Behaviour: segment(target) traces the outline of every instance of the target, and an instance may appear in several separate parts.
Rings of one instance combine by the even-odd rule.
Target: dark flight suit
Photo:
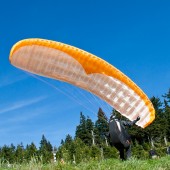
[[[168,146],[167,149],[167,154],[170,155],[170,146]]]
[[[111,118],[110,117],[109,124],[109,134],[110,142],[111,146],[113,146],[119,151],[120,155],[120,159],[124,160],[130,158],[131,156],[131,138],[127,131],[125,127],[129,127],[135,124],[140,118],[138,117],[137,119],[131,122],[129,121],[121,121],[117,119]],[[124,150],[126,153],[126,157],[125,159]]]

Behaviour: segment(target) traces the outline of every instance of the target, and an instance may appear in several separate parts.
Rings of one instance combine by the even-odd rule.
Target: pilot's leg
[[[124,146],[120,143],[116,144],[115,145],[116,148],[119,152],[120,158],[121,160],[125,160],[124,150]]]
[[[120,153],[120,158],[121,160],[125,160],[124,150],[123,146],[122,149],[121,147],[119,151]]]
[[[128,160],[131,156],[131,145],[128,146],[130,147],[125,148],[126,152],[126,157]]]

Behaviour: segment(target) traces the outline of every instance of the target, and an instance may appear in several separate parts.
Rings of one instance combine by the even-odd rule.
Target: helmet
[[[112,114],[111,113],[110,119],[116,119],[116,115]]]

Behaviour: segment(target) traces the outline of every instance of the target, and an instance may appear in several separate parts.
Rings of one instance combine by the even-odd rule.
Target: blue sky
[[[12,1],[8,0],[0,2],[0,140],[0,146],[7,145],[14,143],[15,145],[21,142],[25,145],[33,142],[38,146],[43,133],[53,145],[59,146],[61,140],[68,134],[74,135],[76,127],[79,123],[80,112],[96,121],[97,108],[102,107],[108,116],[112,110],[109,106],[92,95],[65,83],[31,75],[12,66],[9,62],[9,53],[13,44],[22,39],[29,38],[43,38],[63,42],[80,48],[96,55],[109,62],[127,75],[150,97],[155,96],[160,98],[170,87],[170,1],[166,0],[162,1],[152,0],[132,0],[129,1],[123,0],[118,1],[114,0],[71,0],[73,1],[65,0],[61,1],[57,0],[28,0],[30,1],[18,0]]]

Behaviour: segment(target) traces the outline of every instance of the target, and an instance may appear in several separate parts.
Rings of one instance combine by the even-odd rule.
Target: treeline
[[[27,146],[25,148],[22,143],[15,146],[12,144],[9,146],[5,145],[2,147],[0,147],[0,161],[4,163],[8,163],[12,164],[15,163],[19,163],[19,164],[28,162],[33,158],[34,158],[38,161],[40,161],[44,163],[50,162],[52,160],[53,156],[52,152],[53,148],[53,147],[49,141],[48,142],[44,135],[42,135],[42,138],[40,142],[40,146],[38,149],[36,146],[33,142],[29,145],[25,145]]]
[[[103,111],[99,107],[97,120],[94,122],[88,117],[84,116],[83,113],[80,113],[80,124],[76,127],[75,138],[68,134],[65,139],[61,141],[61,145],[57,148],[54,149],[56,153],[56,159],[68,162],[72,162],[77,163],[84,161],[88,161],[92,159],[96,159],[99,160],[109,158],[118,158],[118,154],[115,148],[110,146],[110,142],[106,135],[108,132],[108,119]],[[160,98],[154,97],[150,99],[152,102],[156,112],[156,119],[151,125],[144,129],[140,128],[135,125],[128,130],[132,137],[132,154],[136,157],[142,159],[149,159],[149,152],[151,148],[154,148],[159,156],[166,155],[166,149],[170,140],[170,88],[167,93],[162,96],[164,100],[160,100]],[[49,162],[53,160],[53,148],[49,141],[48,142],[44,135],[43,135],[40,143],[40,147],[37,149],[34,143],[28,145],[24,148],[22,144],[15,147],[14,145],[8,146],[4,146],[0,148],[0,160],[7,161],[10,163],[16,163],[29,162],[33,156],[45,163]],[[117,112],[114,108],[112,114],[116,114],[120,119],[126,119]]]

